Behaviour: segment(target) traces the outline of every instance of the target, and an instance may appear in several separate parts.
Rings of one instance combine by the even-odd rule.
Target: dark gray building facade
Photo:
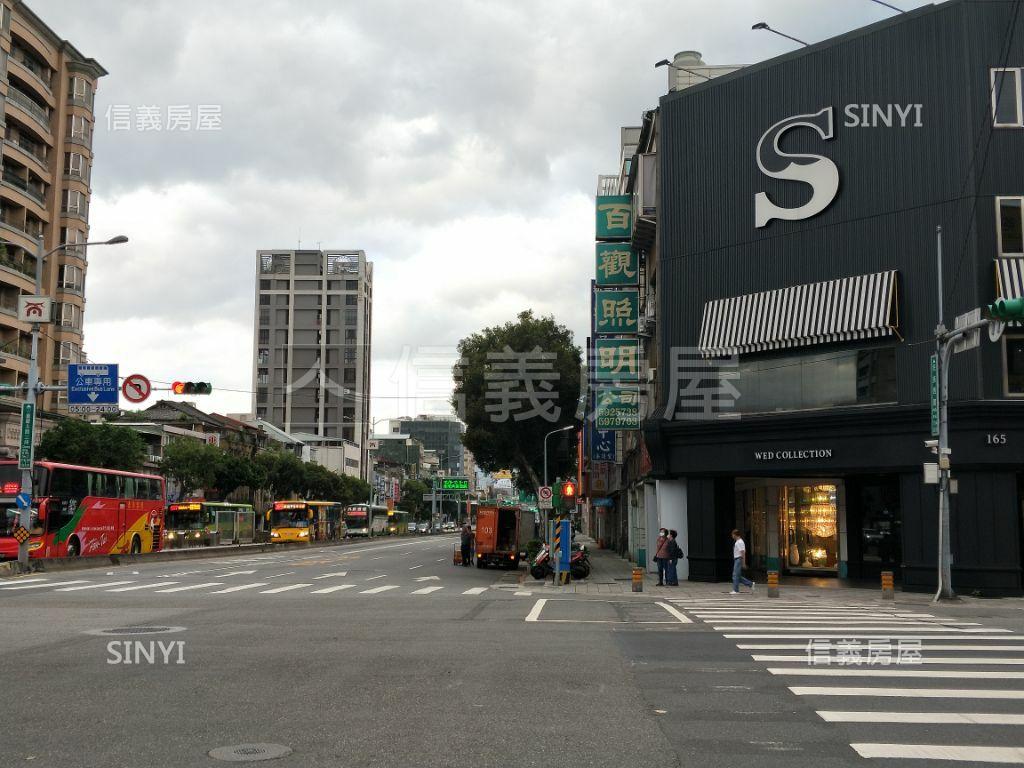
[[[441,470],[450,475],[459,476],[465,474],[464,459],[464,447],[461,440],[464,427],[458,420],[441,417],[422,416],[414,419],[400,419],[395,421],[401,433],[420,441],[426,450],[436,451],[439,457]]]
[[[1021,227],[1024,192],[1024,127],[1020,69],[1024,64],[1024,15],[1017,0],[955,0],[926,7],[663,97],[661,104],[659,235],[660,408],[644,427],[658,482],[675,484],[686,504],[685,547],[691,580],[726,580],[731,570],[731,529],[744,531],[754,569],[877,581],[880,570],[894,570],[906,590],[935,588],[938,506],[936,486],[923,483],[923,464],[936,460],[924,443],[930,438],[930,362],[939,315],[936,227],[942,229],[944,322],[1001,297],[1021,296],[1024,261]],[[952,358],[950,399],[952,472],[958,487],[952,503],[954,586],[959,592],[1022,593],[1022,500],[1024,492],[1024,330],[1010,328],[997,343],[988,340]]]

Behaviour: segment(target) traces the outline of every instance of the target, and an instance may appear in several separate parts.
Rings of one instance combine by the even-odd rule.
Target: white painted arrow
[[[429,576],[416,578],[413,581],[420,582],[431,580],[440,580],[440,576]]]
[[[87,396],[91,402],[95,402],[98,397],[99,397],[99,394],[95,392],[90,392]]]

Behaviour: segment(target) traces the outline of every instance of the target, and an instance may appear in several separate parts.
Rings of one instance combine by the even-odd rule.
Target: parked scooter
[[[584,546],[573,544],[570,559],[570,574],[573,580],[585,579],[590,574],[591,568],[588,554]],[[542,580],[553,574],[553,569],[547,544],[543,544],[531,564],[530,569],[531,576],[538,580]]]

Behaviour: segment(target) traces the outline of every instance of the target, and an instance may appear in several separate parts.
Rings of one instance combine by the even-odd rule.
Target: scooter
[[[584,546],[573,545],[573,550],[570,557],[570,574],[573,579],[578,580],[584,579],[590,574],[591,568],[588,555]],[[547,545],[543,544],[531,564],[530,571],[532,577],[538,580],[542,580],[553,574],[553,570]]]

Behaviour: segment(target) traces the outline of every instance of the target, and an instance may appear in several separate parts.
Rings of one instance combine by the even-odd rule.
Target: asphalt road
[[[284,745],[293,751],[269,765],[374,768],[378,766],[784,766],[788,768],[866,765],[922,766],[1024,761],[1024,639],[1018,600],[944,609],[843,598],[769,601],[761,595],[729,597],[717,586],[701,597],[663,599],[642,595],[564,595],[506,572],[452,566],[453,537],[428,537],[247,556],[63,572],[0,581],[0,675],[5,692],[1,765],[78,766],[216,766],[210,750],[237,745]],[[808,664],[807,641],[817,636],[813,664]]]

